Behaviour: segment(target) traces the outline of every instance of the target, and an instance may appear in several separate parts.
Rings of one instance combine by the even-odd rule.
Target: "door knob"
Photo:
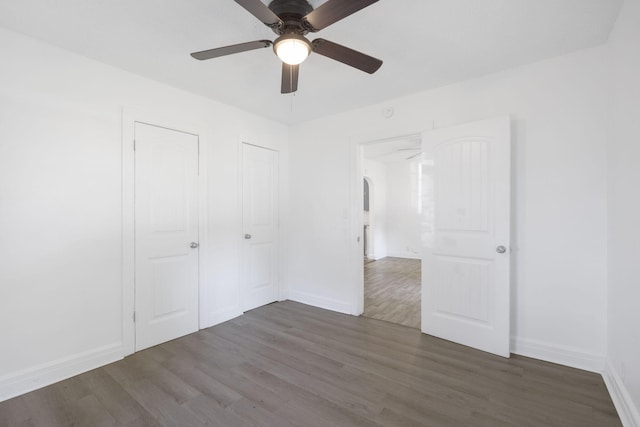
[[[506,247],[501,245],[497,247],[496,250],[497,253],[502,254],[506,252]]]
[[[244,239],[248,239],[247,240],[252,238],[252,235],[247,233],[247,234],[244,235]]]
[[[190,248],[194,249],[197,248],[198,248],[199,244],[196,242],[191,242],[190,244]]]

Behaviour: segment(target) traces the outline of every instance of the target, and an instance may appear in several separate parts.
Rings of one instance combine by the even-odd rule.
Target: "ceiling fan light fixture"
[[[285,34],[274,40],[273,48],[277,56],[285,63],[291,65],[297,65],[303,62],[309,55],[312,49],[311,43],[303,36],[296,34]]]

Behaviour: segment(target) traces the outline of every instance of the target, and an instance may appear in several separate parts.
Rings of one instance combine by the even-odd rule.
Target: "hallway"
[[[414,328],[420,329],[421,319],[421,261],[416,259],[387,257],[376,261],[364,263],[364,279],[365,287],[364,310],[363,316],[399,324]]]

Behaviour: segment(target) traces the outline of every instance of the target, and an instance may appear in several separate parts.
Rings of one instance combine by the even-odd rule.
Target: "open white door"
[[[425,155],[423,170],[424,205],[433,208],[425,209],[423,231],[422,306],[422,332],[505,357],[510,357],[510,161],[510,121],[507,116],[424,132],[423,137],[423,148]]]
[[[279,225],[278,194],[278,151],[242,143],[242,179],[243,223],[242,288],[242,305],[244,312],[278,300],[279,259],[278,229]]]
[[[135,304],[136,330],[135,347],[136,351],[165,342],[198,330],[198,149],[198,137],[191,134],[140,123],[135,123]]]

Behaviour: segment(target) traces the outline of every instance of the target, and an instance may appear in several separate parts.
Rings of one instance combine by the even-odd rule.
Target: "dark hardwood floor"
[[[364,263],[364,316],[396,323],[410,327],[420,329],[421,323],[421,261],[416,259],[386,257],[375,261]]]
[[[0,426],[275,426],[563,426],[619,426],[620,422],[600,375],[516,356],[505,359],[421,334],[418,330],[368,318],[348,316],[292,302],[282,302],[259,308],[231,321],[135,354],[123,360],[13,399],[0,403]]]

